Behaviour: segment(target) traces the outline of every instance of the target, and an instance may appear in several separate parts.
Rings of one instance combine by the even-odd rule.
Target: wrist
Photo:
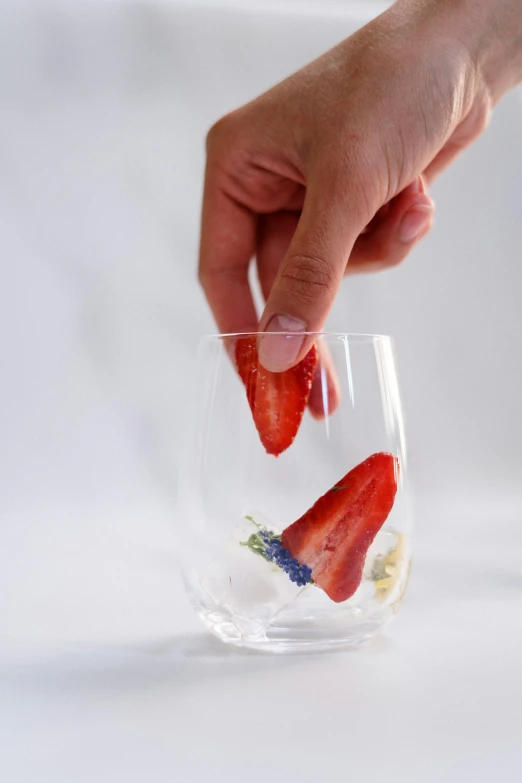
[[[494,103],[509,89],[522,81],[522,0],[399,0],[398,5],[402,5],[429,17],[440,29],[440,35],[445,38],[454,37],[465,47],[477,71],[481,76]]]

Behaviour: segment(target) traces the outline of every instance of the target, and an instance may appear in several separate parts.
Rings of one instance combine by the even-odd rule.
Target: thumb
[[[273,372],[284,371],[302,359],[311,347],[313,337],[305,333],[321,331],[341,283],[349,256],[356,239],[371,217],[367,213],[367,204],[358,203],[345,191],[340,193],[330,180],[323,188],[319,182],[317,187],[308,186],[303,211],[291,243],[280,267],[269,296],[260,322],[259,331],[266,333],[259,338],[258,352],[262,365]]]

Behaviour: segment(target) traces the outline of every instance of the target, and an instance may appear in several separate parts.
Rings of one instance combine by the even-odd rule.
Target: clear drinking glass
[[[193,407],[180,482],[180,546],[183,575],[189,599],[206,626],[226,643],[275,652],[320,650],[351,646],[369,638],[395,615],[406,588],[410,569],[412,518],[410,512],[402,409],[392,340],[385,335],[313,334],[319,357],[313,388],[315,418],[306,409],[294,442],[277,458],[265,452],[255,425],[247,394],[235,363],[237,346],[256,335],[208,336],[200,342],[194,388]],[[335,603],[316,583],[297,584],[276,564],[259,555],[256,546],[270,539],[303,515],[322,496],[358,464],[381,451],[395,458],[396,495],[390,514],[367,550],[360,585],[349,599]],[[319,404],[323,416],[317,418]]]

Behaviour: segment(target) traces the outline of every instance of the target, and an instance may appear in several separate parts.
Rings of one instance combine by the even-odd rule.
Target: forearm
[[[424,17],[429,25],[438,24],[442,38],[455,37],[466,48],[476,68],[482,75],[494,103],[509,89],[522,81],[522,0],[397,0],[396,9],[403,9],[406,16],[410,15]]]
[[[522,81],[522,2],[518,0],[479,0],[483,4],[486,23],[481,40],[482,50],[479,54],[482,60],[482,66],[486,82],[490,87],[494,95],[498,92],[500,96],[504,92]]]

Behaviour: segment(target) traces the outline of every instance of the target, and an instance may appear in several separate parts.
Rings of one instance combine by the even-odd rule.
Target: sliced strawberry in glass
[[[301,518],[284,530],[281,543],[299,562],[311,568],[313,581],[335,602],[341,602],[353,595],[361,582],[365,558],[369,547],[391,511],[397,490],[398,460],[389,453],[376,453],[354,468],[340,481],[314,504]]]

